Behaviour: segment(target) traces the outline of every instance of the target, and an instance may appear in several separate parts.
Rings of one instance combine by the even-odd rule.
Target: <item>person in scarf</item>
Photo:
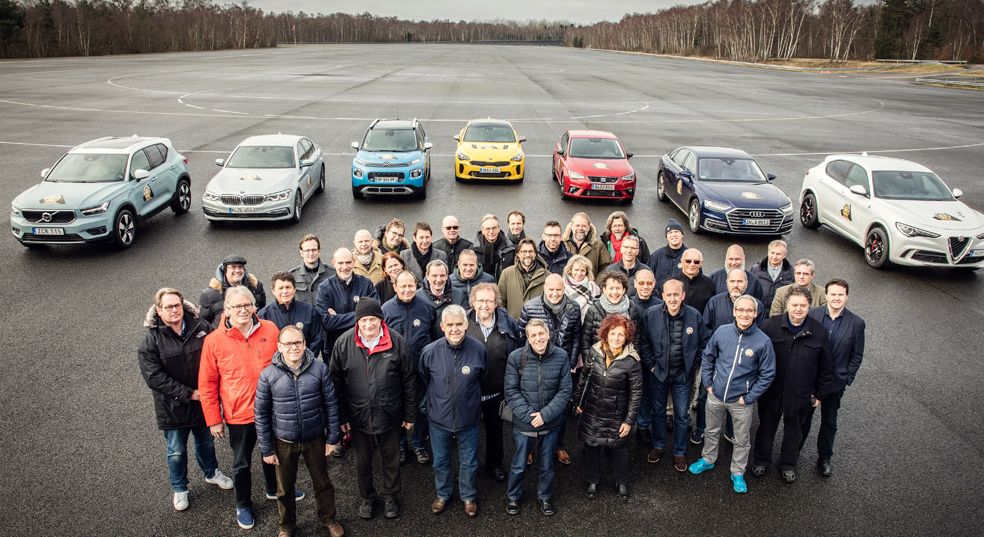
[[[382,265],[382,252],[377,248],[373,248],[373,241],[371,233],[368,230],[362,229],[355,233],[353,243],[352,253],[355,261],[353,268],[354,273],[367,277],[375,284],[385,278]]]
[[[508,213],[507,218],[508,231],[505,236],[515,245],[518,245],[520,240],[527,238],[524,228],[526,219],[524,214],[520,211],[514,210]]]
[[[580,308],[582,323],[590,303],[601,294],[601,288],[595,283],[590,261],[585,256],[575,255],[569,259],[564,269],[565,295],[576,302]]]
[[[639,248],[638,257],[644,263],[648,262],[651,253],[645,240],[641,238],[637,230],[631,227],[626,213],[622,211],[614,211],[608,217],[606,222],[605,231],[601,234],[599,238],[608,251],[613,263],[617,263],[622,259],[621,248],[621,241],[626,236],[634,236],[638,238]]]
[[[408,248],[400,252],[401,258],[405,261],[407,270],[412,271],[419,281],[424,278],[423,270],[432,260],[440,260],[447,263],[447,255],[444,251],[436,249],[432,247],[432,231],[430,226],[425,222],[417,222],[413,229],[413,241]]]
[[[422,288],[417,291],[417,295],[433,304],[436,310],[436,318],[440,319],[443,311],[451,304],[456,304],[463,307],[467,307],[467,296],[461,291],[452,287],[449,282],[447,264],[441,260],[433,260],[425,266],[426,276]],[[433,339],[438,339],[444,336],[437,323],[433,331]]]
[[[615,271],[605,271],[601,277],[602,285],[602,292],[600,296],[589,304],[582,323],[582,332],[580,349],[582,358],[587,366],[591,356],[591,349],[599,340],[598,329],[605,318],[612,315],[621,315],[628,318],[637,327],[642,321],[642,313],[628,295],[628,280],[625,274]],[[638,331],[636,331],[634,345],[637,352],[641,355],[645,355],[645,350],[641,345]]]

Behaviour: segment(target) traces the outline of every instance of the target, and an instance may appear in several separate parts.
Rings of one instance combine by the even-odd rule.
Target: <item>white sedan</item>
[[[975,270],[984,266],[984,215],[957,200],[963,193],[958,189],[950,190],[931,170],[913,161],[864,154],[833,154],[808,171],[803,181],[800,198],[800,221],[806,228],[815,229],[824,225],[864,247],[865,260],[873,267],[882,268],[892,264],[931,267],[947,267]]]
[[[307,137],[279,134],[250,137],[240,143],[227,160],[217,159],[214,163],[222,168],[208,183],[203,198],[203,212],[210,222],[237,220],[283,220],[300,221],[304,204],[317,192],[325,190],[325,168],[320,148]]]

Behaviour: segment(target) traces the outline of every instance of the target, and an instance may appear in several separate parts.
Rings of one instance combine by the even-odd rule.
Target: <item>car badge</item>
[[[152,189],[151,189],[149,185],[145,185],[143,192],[143,198],[145,202],[150,200],[154,197],[154,193]]]
[[[682,189],[683,187],[682,180],[678,180],[678,182],[676,188],[678,194],[681,195],[682,195]]]
[[[241,180],[259,181],[261,180],[260,176],[256,175],[257,174],[253,174],[251,175],[241,176],[240,179]]]
[[[471,371],[471,369],[468,365],[464,366],[461,369],[462,374],[467,375],[469,375]]]
[[[64,197],[61,195],[48,195],[41,199],[39,203],[47,205],[48,204],[59,204],[63,205],[66,203]]]
[[[692,335],[694,332],[694,328],[692,327],[687,327],[686,332],[688,335]]]
[[[606,163],[598,162],[593,164],[593,166],[598,169],[608,169],[608,167]]]
[[[421,322],[420,319],[414,319],[413,321],[413,325],[414,327],[418,327],[421,326]]]
[[[750,357],[749,358],[753,356],[754,352],[752,349],[746,349],[744,353],[746,357]]]
[[[382,155],[381,158],[383,160],[393,160],[397,157],[395,155],[389,154],[385,154],[387,155]]]
[[[852,220],[851,205],[849,204],[845,204],[841,210],[840,212],[842,216],[848,220]]]
[[[43,212],[38,221],[38,223],[50,223],[52,219],[52,213],[48,212]]]
[[[752,192],[742,192],[741,195],[742,198],[755,200],[760,199],[761,199],[761,196],[756,193]]]
[[[303,331],[304,327],[304,323],[302,322],[298,322],[294,324],[296,328]]]
[[[962,221],[956,217],[946,213],[937,213],[933,215],[934,219],[942,221],[958,221],[956,222]]]

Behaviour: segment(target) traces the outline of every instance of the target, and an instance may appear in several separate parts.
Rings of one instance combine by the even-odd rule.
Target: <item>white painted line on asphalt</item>
[[[763,154],[755,154],[752,156],[811,156],[850,153],[859,153],[863,152],[872,153],[899,153],[914,152],[937,151],[963,149],[984,146],[984,142],[979,143],[950,146],[941,146],[920,148],[898,149],[857,149],[846,151],[807,152],[803,153],[785,153]]]
[[[225,110],[217,109],[212,109],[212,111],[223,113],[233,114],[242,115],[248,115],[247,113],[241,112]]]
[[[189,106],[188,107],[201,110],[205,110],[205,108],[191,104],[185,104],[185,106]]]
[[[0,141],[0,144],[5,145],[25,146],[40,147],[67,148],[71,148],[76,146],[70,145],[50,144],[34,143],[24,142],[20,142]]]

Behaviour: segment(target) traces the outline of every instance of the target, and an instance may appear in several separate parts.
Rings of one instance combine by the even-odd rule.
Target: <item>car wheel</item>
[[[177,215],[185,214],[189,211],[191,204],[191,195],[190,182],[187,178],[183,178],[178,182],[174,198],[172,201],[171,206],[172,211]]]
[[[114,246],[120,249],[125,249],[133,245],[136,234],[136,223],[134,214],[131,209],[125,208],[119,211],[114,219],[113,232],[112,238]]]
[[[700,203],[698,199],[694,197],[689,205],[688,220],[690,231],[695,234],[701,233],[700,224]]]
[[[525,178],[525,173],[524,175],[519,177],[516,181],[516,182],[521,184],[524,182]]]
[[[657,182],[657,199],[662,202],[666,202],[668,199],[665,192],[665,175],[661,172],[659,175]]]
[[[624,204],[629,205],[631,205],[632,204],[634,200],[634,196],[628,196],[630,197],[626,198],[623,200]]]
[[[297,190],[295,194],[293,212],[292,216],[291,221],[295,223],[299,223],[301,221],[303,213],[303,204],[304,200],[300,190]]]
[[[320,175],[318,192],[324,193],[326,189],[326,172],[324,164],[322,164]]]
[[[364,195],[358,187],[353,186],[352,189],[352,195],[354,199],[364,199]]]
[[[881,227],[876,226],[871,229],[866,236],[864,250],[866,260],[871,267],[878,269],[886,268],[890,265],[889,256],[889,241],[887,232]]]
[[[814,194],[812,192],[805,195],[801,204],[800,213],[800,219],[801,223],[805,228],[812,229],[817,229],[820,225],[818,217],[818,210],[817,201]]]

